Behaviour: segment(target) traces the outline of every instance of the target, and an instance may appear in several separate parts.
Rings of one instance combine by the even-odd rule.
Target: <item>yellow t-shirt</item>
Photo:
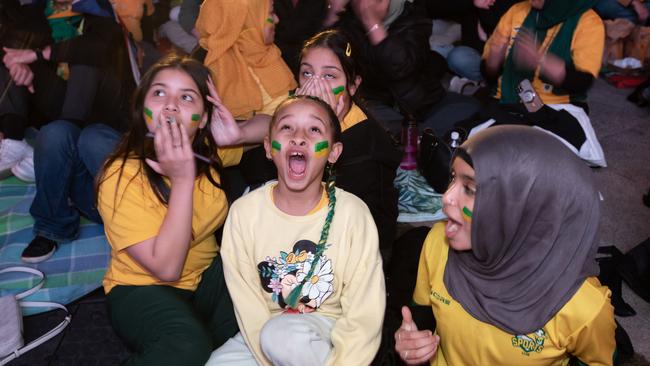
[[[604,48],[605,30],[601,18],[590,8],[581,17],[575,30],[571,44],[571,53],[573,62],[577,70],[591,73],[594,77],[598,76],[601,65]],[[485,45],[483,55],[484,60],[493,48],[508,44],[508,55],[512,50],[512,45],[517,34],[526,17],[531,9],[530,3],[526,1],[515,4],[502,16],[495,30]],[[565,104],[570,102],[569,94],[557,95],[553,94],[553,85],[545,83],[540,79],[539,66],[535,71],[535,76],[532,82],[533,87],[545,104]],[[541,46],[542,50],[547,49],[563,23],[561,23],[549,29]],[[501,78],[499,78],[498,88],[495,96],[498,100],[501,96]]]
[[[341,122],[341,128],[342,132],[346,130],[363,121],[367,120],[366,114],[362,111],[360,107],[353,103],[350,109]]]
[[[414,300],[419,305],[431,306],[437,322],[436,332],[440,337],[440,343],[436,354],[429,364],[434,365],[567,365],[572,354],[588,365],[612,365],[615,346],[614,335],[615,325],[609,289],[601,285],[595,277],[588,278],[576,293],[542,329],[528,335],[517,335],[509,334],[496,327],[473,318],[447,291],[443,278],[448,256],[449,246],[444,234],[444,222],[435,224],[426,239],[421,254]]]
[[[227,200],[224,192],[210,183],[205,175],[196,181],[193,196],[192,242],[179,280],[174,282],[162,282],[153,276],[127,253],[126,248],[156,236],[167,212],[167,208],[157,199],[140,167],[140,160],[128,159],[126,163],[120,180],[119,171],[122,161],[116,161],[106,170],[105,179],[99,187],[98,198],[98,209],[104,223],[104,230],[111,248],[111,259],[103,281],[105,293],[109,293],[112,288],[118,285],[135,285],[139,286],[163,284],[187,290],[195,290],[199,283],[203,272],[210,265],[218,250],[218,245],[213,234],[224,223],[228,208]],[[238,163],[241,156],[241,148],[218,149],[223,166],[230,166]],[[219,182],[218,174],[213,172],[216,181]]]

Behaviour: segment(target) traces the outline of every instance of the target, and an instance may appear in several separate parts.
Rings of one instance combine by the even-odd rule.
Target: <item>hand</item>
[[[344,10],[350,0],[330,0],[328,4],[327,11],[323,24],[325,28],[332,26],[339,19],[338,14]]]
[[[437,335],[433,335],[429,330],[418,331],[417,327],[412,318],[411,313],[408,307],[402,306],[402,312],[403,320],[401,325],[395,334],[395,338],[396,342],[395,349],[399,354],[402,360],[409,365],[414,365],[421,364],[430,360],[435,355],[440,339]]]
[[[530,30],[521,28],[517,34],[514,46],[514,59],[519,67],[529,70],[535,70],[539,64],[543,56],[539,51],[539,46]]]
[[[645,24],[645,23],[648,18],[648,10],[644,4],[637,0],[632,0],[631,4],[634,10],[637,14],[637,16],[641,25]]]
[[[335,96],[332,90],[332,85],[321,78],[316,76],[314,76],[306,81],[304,85],[295,90],[295,95],[306,95],[315,97],[324,101],[333,109],[339,118],[344,117],[340,115],[345,107],[344,95],[340,95],[340,97]],[[341,92],[345,94],[345,91]]]
[[[210,76],[207,83],[209,91],[207,98],[214,106],[210,123],[210,128],[214,139],[218,146],[229,146],[242,144],[245,138],[244,132],[237,123],[232,115],[222,102],[216,90],[216,88]]]
[[[355,13],[362,22],[367,32],[374,24],[381,24],[387,15],[390,3],[390,0],[352,0],[352,6]]]
[[[16,64],[9,68],[9,72],[12,79],[16,86],[25,86],[31,94],[35,92],[33,84],[34,75],[32,71],[28,65],[19,63],[20,64]]]
[[[173,186],[174,182],[189,181],[194,182],[196,175],[196,170],[192,146],[184,126],[181,122],[168,122],[163,119],[162,115],[158,115],[158,126],[155,131],[154,138],[154,147],[156,154],[157,162],[150,159],[146,159],[146,163],[156,172],[169,178]]]
[[[23,64],[27,65],[37,60],[37,56],[35,51],[30,49],[15,49],[3,47],[5,54],[3,58],[3,61],[6,67],[9,69],[16,64]]]
[[[473,0],[473,3],[476,8],[484,9],[488,9],[494,4],[495,0]]]

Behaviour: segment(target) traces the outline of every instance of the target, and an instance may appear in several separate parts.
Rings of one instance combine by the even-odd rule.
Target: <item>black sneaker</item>
[[[52,256],[56,250],[58,246],[57,242],[37,235],[27,246],[22,253],[21,259],[25,262],[30,263],[38,263],[46,260]]]

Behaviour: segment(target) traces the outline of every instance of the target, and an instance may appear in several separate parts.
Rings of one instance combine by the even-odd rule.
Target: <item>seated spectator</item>
[[[585,0],[568,2],[557,0],[531,0],[516,4],[501,18],[496,29],[487,42],[483,56],[484,74],[488,81],[496,84],[494,97],[498,102],[489,103],[488,111],[480,122],[490,119],[474,132],[495,122],[500,125],[510,123],[535,125],[555,134],[571,149],[590,164],[598,166],[606,166],[605,158],[588,116],[587,93],[600,69],[605,37],[603,22],[591,8],[593,1]],[[532,90],[524,92],[528,88],[525,84],[529,80]],[[521,97],[530,99],[523,103]]]
[[[179,6],[172,8],[169,14],[169,20],[160,26],[159,31],[159,36],[167,38],[175,46],[179,48],[188,54],[192,53],[198,43],[198,33],[195,27],[196,20],[200,9],[201,0],[183,0]]]
[[[218,92],[229,111],[239,120],[246,120],[258,113],[272,115],[277,106],[296,85],[290,70],[281,58],[280,51],[274,44],[275,28],[278,19],[274,12],[271,0],[239,0],[226,2],[219,0],[207,0],[202,5],[196,25],[200,38],[198,43],[207,52],[204,62],[216,77],[215,81]]]
[[[275,30],[275,43],[281,51],[282,57],[295,76],[298,72],[299,68],[299,58],[302,47],[305,41],[310,38],[323,29],[324,23],[330,16],[333,8],[330,1],[322,0],[274,0],[274,10],[279,20]]]
[[[479,103],[468,97],[453,93],[446,93],[440,82],[440,78],[446,71],[446,64],[443,59],[441,65],[436,65],[428,41],[431,34],[431,21],[427,18],[421,1],[392,0],[388,1],[362,0],[352,0],[351,5],[342,13],[335,27],[343,30],[350,35],[366,75],[359,94],[366,100],[368,112],[394,135],[400,136],[405,117],[412,116],[419,122],[422,130],[427,127],[432,128],[437,134],[442,135],[456,122],[469,117],[479,109]]]
[[[296,96],[280,104],[273,118],[264,144],[268,158],[272,159],[278,170],[278,180],[249,193],[235,202],[225,224],[222,249],[225,279],[234,305],[240,332],[212,354],[207,365],[225,365],[235,363],[242,365],[369,365],[379,348],[386,295],[376,227],[366,205],[357,197],[335,187],[332,175],[325,185],[322,180],[326,165],[335,164],[344,147],[340,142],[340,124],[335,113],[328,104],[314,97]]]
[[[97,181],[97,205],[111,249],[111,259],[103,282],[112,324],[116,331],[134,352],[126,363],[134,365],[204,365],[212,351],[236,333],[237,327],[232,306],[223,277],[222,264],[214,234],[225,219],[228,205],[221,183],[221,167],[236,164],[241,154],[241,144],[261,141],[262,136],[250,135],[234,123],[231,114],[225,115],[207,68],[195,60],[171,55],[155,64],[143,77],[135,93],[131,125],[118,146],[105,163]]]
[[[432,16],[447,18],[460,22],[462,34],[460,44],[444,48],[441,54],[446,58],[449,69],[461,78],[461,80],[452,79],[449,91],[461,92],[464,84],[468,83],[476,85],[483,81],[480,66],[484,43],[492,33],[502,15],[514,4],[520,0],[473,0],[473,7],[469,9],[453,6],[449,3],[433,1],[429,1],[430,4],[436,4],[435,7],[444,7],[448,12],[434,12]],[[450,8],[456,10],[448,15]],[[460,9],[463,13],[457,13]]]
[[[34,181],[33,150],[24,140],[25,130],[30,126],[40,127],[45,123],[55,120],[75,121],[80,127],[91,121],[107,121],[120,101],[119,83],[114,80],[116,76],[107,70],[112,65],[111,46],[122,40],[122,32],[112,15],[111,7],[107,0],[97,0],[94,9],[98,14],[77,12],[71,0],[51,0],[24,5],[17,0],[3,1],[2,24],[10,29],[1,39],[3,63],[0,67],[0,89],[6,92],[0,103],[0,175],[8,175],[10,171],[23,180]]]
[[[650,20],[649,16],[650,8],[650,2],[639,0],[598,0],[593,9],[604,19],[614,19],[623,18],[639,25],[650,25]]]
[[[297,95],[311,95],[327,102],[336,112],[341,124],[341,141],[345,147],[335,166],[337,186],[361,198],[370,210],[379,232],[379,247],[385,265],[389,262],[396,233],[397,205],[398,194],[393,182],[395,178],[395,172],[400,161],[401,154],[394,146],[390,138],[376,121],[368,117],[355,101],[358,89],[362,81],[361,70],[355,58],[356,52],[349,40],[341,31],[329,30],[317,34],[306,42],[300,56],[300,71],[297,78],[300,86],[296,91]]]
[[[403,320],[400,329],[395,333],[396,351],[407,364],[414,365],[428,362],[432,365],[567,365],[571,356],[588,365],[613,365],[616,345],[614,334],[616,328],[609,290],[597,280],[598,265],[595,259],[598,243],[596,237],[599,220],[599,195],[590,169],[558,141],[546,133],[527,126],[499,126],[477,133],[458,148],[452,162],[452,181],[442,200],[448,221],[435,224],[426,238],[421,254],[413,300],[413,314],[407,306],[402,308]]]

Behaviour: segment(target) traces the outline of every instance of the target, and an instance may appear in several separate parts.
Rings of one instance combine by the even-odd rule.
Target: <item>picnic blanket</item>
[[[422,175],[416,170],[405,170],[399,167],[396,172],[396,177],[394,183],[399,192],[398,205],[398,209],[399,213],[397,221],[403,223],[415,222],[436,221],[445,219],[446,217],[442,211],[442,194],[435,192]]]
[[[63,244],[49,260],[36,264],[25,264],[20,259],[22,251],[33,238],[32,228],[34,221],[28,212],[35,194],[35,185],[22,182],[14,177],[0,180],[0,268],[18,265],[32,266],[42,271],[47,278],[43,288],[28,298],[29,301],[50,301],[67,304],[100,287],[110,256],[110,248],[105,238],[103,226],[82,218],[79,238],[75,241]],[[21,289],[32,287],[36,279],[26,274],[3,274],[0,278],[0,296],[17,292]],[[40,308],[23,309],[26,316],[47,310]]]

